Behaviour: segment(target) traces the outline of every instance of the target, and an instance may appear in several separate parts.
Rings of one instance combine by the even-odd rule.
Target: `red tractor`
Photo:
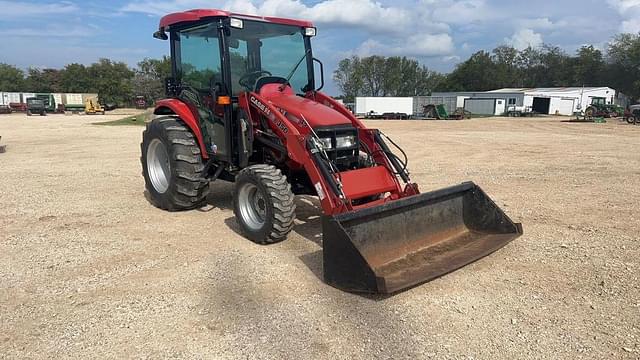
[[[405,153],[379,130],[368,128],[345,107],[320,91],[324,83],[322,63],[312,56],[311,40],[317,29],[308,21],[244,15],[218,10],[192,10],[164,16],[154,37],[171,42],[172,76],[166,83],[167,98],[157,102],[154,113],[157,117],[147,125],[143,135],[141,160],[146,187],[155,206],[170,211],[193,209],[202,205],[208,194],[211,181],[219,179],[235,183],[233,198],[236,220],[246,237],[260,245],[283,241],[294,227],[296,194],[317,195],[322,208],[324,275],[326,283],[351,292],[392,293],[443,275],[489,254],[522,234],[522,225],[514,223],[472,182],[422,194],[410,179]]]

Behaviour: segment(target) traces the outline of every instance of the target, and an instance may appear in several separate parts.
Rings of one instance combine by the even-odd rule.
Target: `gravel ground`
[[[640,129],[611,119],[607,124],[574,124],[555,119],[484,119],[455,122],[369,122],[387,133],[407,150],[414,180],[426,191],[473,179],[516,221],[522,222],[526,234],[493,255],[441,278],[390,297],[366,297],[344,293],[321,282],[321,229],[317,202],[309,197],[297,198],[299,220],[288,241],[268,246],[256,245],[238,235],[230,204],[231,184],[214,183],[210,210],[169,213],[153,208],[144,197],[139,157],[142,127],[100,127],[90,123],[118,118],[114,116],[49,116],[0,115],[0,134],[8,152],[0,155],[0,358],[229,358],[301,359],[316,358],[367,359],[375,358],[440,359],[640,359],[640,215]]]

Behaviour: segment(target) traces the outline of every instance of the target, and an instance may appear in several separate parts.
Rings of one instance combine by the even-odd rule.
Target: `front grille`
[[[315,128],[314,130],[320,138],[331,138],[331,149],[325,149],[328,156],[341,171],[357,168],[358,164],[359,145],[357,129],[349,125],[343,125],[337,126]],[[351,135],[355,137],[355,141],[353,146],[345,148],[336,149],[336,137]]]

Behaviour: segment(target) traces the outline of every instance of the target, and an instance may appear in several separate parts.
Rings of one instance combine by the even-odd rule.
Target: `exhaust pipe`
[[[389,294],[426,282],[455,270],[490,254],[523,234],[521,223],[514,223],[475,183],[467,182],[462,184],[394,201],[378,206],[332,216],[323,216],[323,245],[324,279],[328,284],[346,291]]]

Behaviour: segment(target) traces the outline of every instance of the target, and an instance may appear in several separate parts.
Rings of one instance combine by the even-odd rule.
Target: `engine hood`
[[[291,92],[285,90],[284,92],[278,91],[261,92],[261,95],[275,106],[299,118],[302,114],[312,128],[329,126],[344,125],[351,125],[351,121],[337,111],[313,100],[297,96]]]

